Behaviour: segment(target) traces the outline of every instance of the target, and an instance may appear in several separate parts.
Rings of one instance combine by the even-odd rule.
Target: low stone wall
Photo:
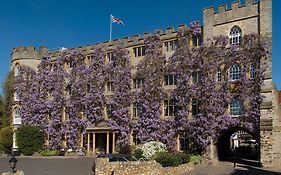
[[[8,172],[0,174],[2,175],[24,175],[23,171],[18,171],[14,173]]]
[[[193,165],[187,164],[181,165],[177,167],[171,167],[163,168],[160,164],[155,161],[141,161],[121,162],[110,162],[109,163],[108,158],[98,158],[96,161],[96,175],[179,175],[187,172],[193,169]]]

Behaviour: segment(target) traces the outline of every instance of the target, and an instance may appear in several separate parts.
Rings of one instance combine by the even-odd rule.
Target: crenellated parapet
[[[11,69],[14,69],[15,65],[19,64],[20,65],[24,65],[29,66],[35,69],[36,69],[38,64],[39,64],[41,58],[48,52],[48,48],[44,46],[40,46],[39,48],[35,48],[34,46],[21,46],[14,48],[11,54]]]
[[[12,62],[15,61],[25,59],[31,59],[40,60],[42,56],[48,52],[48,48],[44,46],[40,46],[37,50],[34,46],[21,46],[14,48],[11,55],[12,61]]]
[[[55,59],[59,57],[60,55],[64,54],[68,54],[76,50],[81,52],[87,55],[93,51],[95,47],[99,46],[104,48],[107,51],[111,51],[117,45],[121,43],[127,48],[140,46],[145,44],[144,43],[145,38],[152,34],[150,33],[152,32],[145,32],[142,34],[136,34],[132,36],[129,37],[127,36],[120,39],[115,39],[111,41],[106,41],[94,44],[93,45],[81,46],[77,48],[69,48],[63,51],[60,51],[48,52],[48,54],[51,58]],[[182,24],[177,27],[176,31],[174,27],[167,27],[164,31],[162,30],[155,30],[155,32],[158,32],[162,41],[175,39],[177,36],[178,30],[181,28],[188,30],[188,28],[186,24]]]

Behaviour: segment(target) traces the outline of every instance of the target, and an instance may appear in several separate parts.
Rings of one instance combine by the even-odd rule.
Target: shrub
[[[189,162],[190,162],[190,155],[186,153],[179,153],[181,152],[175,154],[180,157],[181,161],[181,164],[185,164]]]
[[[144,144],[139,146],[138,148],[142,150],[143,152],[143,157],[148,160],[152,159],[158,151],[159,152],[163,152],[167,151],[167,149],[165,145],[166,144],[160,143],[162,142],[151,141],[149,142],[148,142]]]
[[[125,145],[121,147],[120,146],[119,153],[122,154],[131,154],[131,149],[130,145]]]
[[[21,153],[25,155],[33,155],[34,152],[39,152],[37,151],[42,150],[44,142],[44,137],[43,132],[40,131],[39,127],[35,126],[23,125],[17,130],[16,135],[17,142],[18,148]]]
[[[140,159],[144,158],[143,155],[143,151],[142,150],[138,148],[139,149],[136,149],[133,153],[133,155],[136,159]]]
[[[41,150],[40,155],[45,156],[58,156],[59,155],[59,151],[55,150],[51,150],[47,149],[42,151]]]
[[[181,164],[181,157],[176,155],[177,154],[174,154],[166,152],[159,152],[157,153],[156,154],[155,161],[159,163],[164,167],[173,166],[177,166]]]
[[[164,167],[171,166],[178,166],[178,165],[187,163],[190,161],[190,157],[189,154],[183,153],[173,153],[163,152],[160,152],[156,153],[155,161],[159,163]]]
[[[199,155],[191,155],[190,158],[190,162],[194,164],[198,164],[202,162],[202,157]]]
[[[11,127],[5,127],[1,129],[0,134],[0,152],[2,148],[2,152],[10,154],[12,150],[13,140],[13,131]]]

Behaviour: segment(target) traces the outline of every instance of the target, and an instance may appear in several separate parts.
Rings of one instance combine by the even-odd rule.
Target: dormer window
[[[234,26],[231,30],[229,36],[229,43],[232,45],[237,46],[241,44],[242,36],[242,32],[241,28],[237,27],[239,26]]]

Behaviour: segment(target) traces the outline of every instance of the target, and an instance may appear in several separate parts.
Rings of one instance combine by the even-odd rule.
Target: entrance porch
[[[86,140],[87,138],[86,144],[82,144],[85,145],[87,147],[87,151],[88,153],[99,154],[109,154],[116,153],[115,149],[116,147],[116,133],[114,132],[109,128],[102,128],[99,127],[95,128],[87,128],[86,131]]]

